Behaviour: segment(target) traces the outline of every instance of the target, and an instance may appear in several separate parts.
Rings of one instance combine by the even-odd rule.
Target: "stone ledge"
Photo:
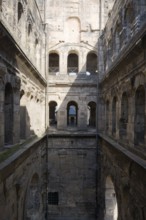
[[[97,135],[102,139],[107,142],[114,147],[114,148],[122,153],[136,163],[145,169],[146,169],[146,161],[143,159],[142,159],[138,156],[133,153],[132,153],[128,150],[123,147],[115,141],[112,139],[108,137],[107,136],[100,133]]]
[[[22,145],[21,149],[20,149],[14,153],[14,154],[4,161],[5,162],[0,163],[0,180],[7,177],[13,173],[18,166],[23,163],[23,161],[35,151],[39,146],[40,145],[36,146],[36,145],[43,140],[46,136],[46,134],[45,134],[41,136],[43,137],[37,138],[39,137],[37,137],[29,142],[29,143],[24,142]]]

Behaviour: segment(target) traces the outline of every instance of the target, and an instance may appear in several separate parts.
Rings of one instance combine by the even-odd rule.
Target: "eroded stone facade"
[[[118,208],[118,219],[138,219],[142,220],[145,219],[145,202],[146,198],[142,192],[145,188],[145,168],[144,161],[146,157],[145,150],[146,141],[145,116],[146,112],[145,93],[145,81],[146,83],[145,70],[146,65],[145,58],[145,35],[146,31],[145,10],[146,5],[144,1],[123,1],[116,1],[107,23],[103,31],[99,40],[99,52],[98,56],[100,65],[99,66],[99,88],[98,92],[99,108],[99,118],[98,125],[100,136],[99,148],[101,152],[101,178],[106,190],[102,193],[106,195],[106,191],[110,185],[106,186],[107,179],[110,178],[114,189],[113,201],[116,196],[116,202],[111,208],[111,212],[107,207],[108,200],[112,201],[110,195],[107,198],[103,196],[103,206],[106,212],[101,214],[106,219],[117,219],[114,215],[116,205]]]
[[[107,3],[107,1],[77,1],[48,1],[47,5],[46,18],[48,25],[48,52],[49,56],[48,99],[48,105],[55,101],[57,106],[56,111],[56,118],[57,128],[61,130],[66,129],[70,126],[69,120],[68,105],[72,102],[77,109],[76,118],[78,119],[73,119],[73,115],[71,118],[77,122],[73,123],[75,130],[87,130],[90,123],[88,123],[89,114],[90,104],[91,102],[96,104],[97,86],[97,43],[100,31],[107,18],[108,13],[110,9],[110,5],[113,1]],[[95,113],[94,115],[94,120],[96,121]]]
[[[74,220],[128,220],[146,220],[145,174],[146,160],[145,147],[146,142],[145,125],[145,68],[146,64],[145,59],[146,24],[145,13],[146,5],[144,1],[128,0],[81,1],[75,0],[66,1],[50,0],[21,0],[15,1],[1,0],[0,5],[0,121],[0,160],[6,160],[0,164],[0,215],[2,220],[41,220],[63,220],[67,219]],[[17,151],[10,157],[11,150]],[[1,155],[7,158],[2,159]]]

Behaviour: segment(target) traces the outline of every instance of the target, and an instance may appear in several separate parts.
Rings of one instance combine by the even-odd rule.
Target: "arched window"
[[[104,220],[117,220],[118,218],[118,208],[116,194],[113,183],[111,177],[108,176],[106,180],[105,189],[105,211]]]
[[[109,101],[107,101],[106,104],[106,131],[110,130],[109,129]]]
[[[127,131],[128,115],[128,98],[126,93],[123,93],[121,103],[121,111],[120,126],[120,137],[122,138],[126,136],[127,135]]]
[[[90,74],[94,74],[97,73],[97,55],[95,53],[91,52],[89,54],[88,52],[87,58],[86,71],[90,73]]]
[[[76,103],[77,102],[72,101],[68,103],[67,108],[67,125],[72,126],[77,126],[78,118],[78,107]]]
[[[125,16],[124,21],[126,29],[126,36],[127,40],[129,40],[131,36],[131,32],[132,34],[131,29],[132,28],[135,17],[135,13],[133,4],[131,2],[127,7],[125,11]]]
[[[143,86],[140,86],[137,90],[135,96],[135,120],[134,124],[135,138],[135,144],[144,144],[145,132],[145,90]]]
[[[49,104],[49,121],[50,125],[54,125],[57,124],[57,103],[55,101],[51,101]]]
[[[112,134],[115,134],[116,132],[116,127],[117,119],[116,121],[117,115],[116,117],[117,111],[117,105],[116,107],[117,103],[117,98],[115,97],[113,98],[112,109]]]
[[[119,35],[120,31],[120,25],[118,24],[115,31],[114,35],[114,39],[113,48],[114,56],[117,56],[119,54],[120,46],[120,33]]]
[[[13,142],[13,91],[12,87],[10,83],[7,83],[5,87],[5,93],[4,110],[4,128],[5,136],[4,134],[5,138],[5,144],[12,144]]]
[[[88,107],[88,115],[87,124],[88,126],[95,127],[96,125],[96,103],[94,102],[89,102]]]
[[[70,53],[68,56],[68,63],[67,61],[68,73],[70,75],[76,75],[78,72],[78,55],[74,53]]]
[[[49,56],[49,74],[56,75],[59,73],[59,55],[56,53],[50,53]]]
[[[18,22],[19,22],[23,13],[23,7],[21,3],[19,1],[18,4]]]

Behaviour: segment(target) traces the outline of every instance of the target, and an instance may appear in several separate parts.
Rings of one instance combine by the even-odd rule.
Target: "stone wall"
[[[65,135],[52,135],[50,134],[48,138],[48,193],[58,192],[58,204],[54,205],[48,204],[48,219],[54,220],[69,219],[79,220],[84,219],[96,219],[96,139],[94,135],[88,135],[86,134],[82,135],[78,134],[70,135],[71,134]]]
[[[1,15],[0,19],[2,23],[6,28],[7,30],[11,35],[22,50],[23,52],[32,63],[37,69],[44,78],[45,76],[45,65],[43,57],[45,56],[45,36],[42,23],[42,20],[35,0],[25,1],[19,0],[21,1],[10,1],[6,0],[8,1],[1,1],[0,5],[1,9]]]
[[[99,71],[98,80],[99,84],[98,89],[98,130],[100,138],[99,139],[99,152],[101,160],[101,167],[99,179],[101,179],[101,183],[99,185],[99,195],[102,191],[104,197],[100,198],[99,206],[102,211],[100,218],[105,220],[112,219],[117,219],[121,220],[130,219],[138,219],[142,220],[146,218],[145,213],[145,201],[146,199],[143,192],[145,191],[145,160],[146,156],[145,152],[146,136],[145,121],[146,115],[145,88],[146,76],[145,69],[146,65],[145,58],[145,46],[146,40],[145,36],[146,32],[146,23],[144,18],[145,14],[145,1],[124,1],[116,1],[104,30],[99,40],[99,49],[98,53],[99,63]]]
[[[30,143],[22,145],[21,149],[14,154],[2,163],[0,165],[0,206],[1,220],[28,219],[34,220],[45,219],[46,205],[46,145],[46,138],[43,138],[39,140],[30,141]]]
[[[37,7],[35,1],[29,1],[29,3],[18,1],[14,2],[6,1],[1,1],[1,7],[0,30],[1,34],[0,38],[1,42],[0,49],[0,103],[1,106],[0,115],[1,124],[0,129],[0,145],[1,149],[5,145],[10,145],[18,143],[22,140],[26,139],[33,135],[41,136],[45,131],[46,127],[45,120],[45,114],[46,110],[45,102],[46,84],[44,69],[45,68],[44,31],[41,18]],[[33,9],[35,12],[32,16]],[[41,47],[42,53],[39,52]],[[32,27],[28,26],[32,24]],[[38,46],[39,50],[37,50]]]
[[[146,208],[145,204],[146,200],[145,192],[146,188],[146,172],[145,167],[146,163],[141,157],[137,156],[124,148],[111,139],[105,136],[106,135],[101,135],[99,139],[99,144],[101,163],[102,164],[101,171],[101,181],[99,185],[100,187],[100,192],[98,196],[100,203],[100,207],[102,211],[99,219],[113,219],[124,220],[126,219],[131,220],[135,219],[140,220],[144,220],[146,217]]]
[[[137,154],[137,153],[143,157],[145,154],[144,150],[145,142],[145,111],[146,107],[145,98],[145,65],[146,67],[145,58],[145,33],[146,29],[144,21],[139,27],[139,29],[131,29],[131,31],[127,43],[127,47],[122,44],[123,46],[117,54],[117,56],[112,62],[109,67],[102,72],[100,70],[99,77],[100,81],[99,98],[99,116],[99,130],[103,132],[112,137]],[[144,14],[141,4],[136,7],[135,12],[139,9],[140,14],[135,15],[135,23],[140,15],[140,17]],[[112,32],[110,36],[113,47],[112,45],[112,51],[113,55],[116,51],[115,50],[117,44],[113,37]],[[126,6],[128,6],[128,2],[124,7],[118,5],[123,3],[117,3],[114,7],[120,10],[126,10]],[[108,60],[108,53],[105,53],[104,49],[105,45],[101,47],[106,60]],[[106,29],[105,28],[105,33],[100,39],[108,40]],[[112,29],[116,29],[116,22]],[[109,20],[109,25],[113,18],[111,16],[111,20]],[[102,79],[102,74],[105,76]],[[133,2],[131,0],[131,5]]]

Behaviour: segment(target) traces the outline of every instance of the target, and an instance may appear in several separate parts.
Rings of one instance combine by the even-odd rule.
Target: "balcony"
[[[76,76],[78,73],[78,67],[68,67],[67,69],[68,75],[72,76]]]
[[[59,67],[49,67],[49,75],[50,75],[54,76],[59,75]]]

